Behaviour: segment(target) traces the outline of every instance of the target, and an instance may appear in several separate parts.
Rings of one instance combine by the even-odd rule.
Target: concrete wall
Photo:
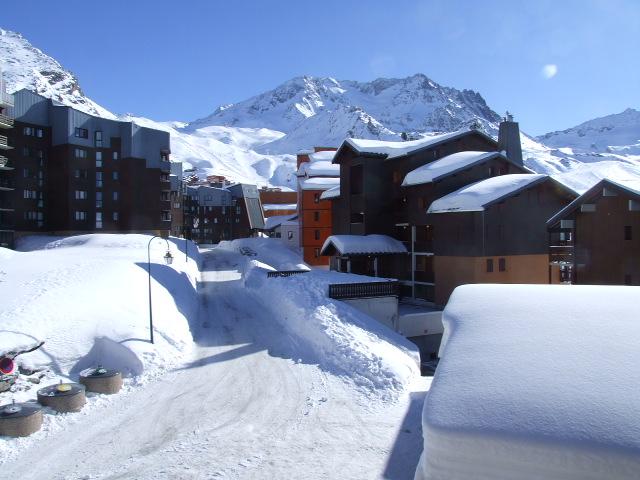
[[[398,316],[398,301],[397,297],[388,296],[384,297],[365,298],[342,300],[346,303],[377,320],[393,330],[397,330]]]

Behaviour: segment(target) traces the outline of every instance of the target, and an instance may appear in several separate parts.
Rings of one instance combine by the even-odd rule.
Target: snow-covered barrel
[[[105,394],[114,394],[119,392],[123,384],[122,376],[120,372],[112,369],[107,369],[100,366],[96,368],[90,368],[85,370],[80,373],[80,383],[84,385],[87,391],[95,392]]]
[[[19,437],[26,437],[41,429],[43,419],[41,407],[38,405],[30,403],[13,403],[6,405],[0,406],[0,436]]]
[[[61,383],[56,385],[52,385],[39,390],[37,394],[38,401],[41,405],[49,407],[59,412],[75,412],[80,411],[86,402],[85,390],[85,386],[77,383]]]

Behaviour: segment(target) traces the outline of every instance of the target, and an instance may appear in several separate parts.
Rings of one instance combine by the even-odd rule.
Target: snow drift
[[[603,479],[636,479],[640,470],[640,403],[638,395],[640,352],[637,347],[640,330],[637,315],[639,287],[520,285],[466,285],[455,290],[443,314],[445,329],[439,365],[423,410],[424,451],[415,479]]]
[[[322,368],[354,384],[365,393],[390,399],[396,398],[419,374],[419,354],[415,345],[370,317],[342,302],[328,299],[328,284],[333,283],[347,283],[380,280],[369,277],[317,270],[285,278],[267,278],[266,271],[274,270],[308,269],[300,260],[299,255],[275,239],[244,239],[228,242],[222,242],[218,248],[235,251],[242,250],[249,253],[244,266],[246,292],[268,307],[270,313],[291,335],[291,341],[298,343],[295,351],[302,355],[301,362],[318,364]]]

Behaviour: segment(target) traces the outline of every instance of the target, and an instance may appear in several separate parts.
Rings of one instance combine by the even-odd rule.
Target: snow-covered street
[[[367,395],[347,382],[313,364],[305,363],[296,355],[297,343],[275,322],[268,318],[267,309],[246,293],[243,284],[243,256],[233,251],[214,249],[203,252],[202,281],[198,283],[199,317],[190,325],[196,345],[188,361],[157,380],[115,396],[40,441],[30,442],[16,458],[2,466],[3,478],[37,479],[124,478],[347,478],[412,478],[422,447],[420,415],[428,380],[417,377],[411,389],[394,402],[387,402]]]

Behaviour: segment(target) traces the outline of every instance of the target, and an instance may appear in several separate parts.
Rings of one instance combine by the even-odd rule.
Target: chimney
[[[518,123],[513,120],[513,115],[507,111],[499,126],[498,145],[498,150],[506,153],[507,158],[514,163],[523,166],[523,161],[520,137],[519,127]]]

